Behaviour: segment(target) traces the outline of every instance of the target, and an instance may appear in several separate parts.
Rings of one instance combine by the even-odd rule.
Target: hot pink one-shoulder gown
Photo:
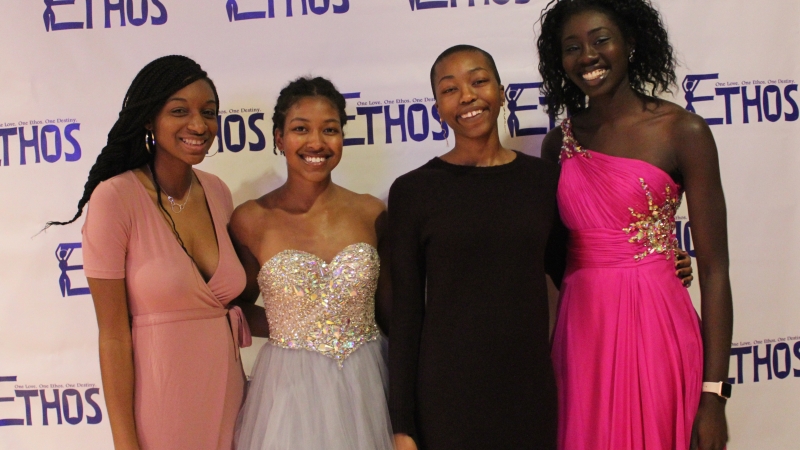
[[[559,448],[565,450],[663,450],[688,449],[693,422],[699,403],[702,380],[702,344],[698,316],[686,290],[674,273],[675,225],[674,218],[682,193],[681,188],[662,170],[644,161],[612,156],[582,148],[572,135],[570,120],[561,124],[564,138],[560,159],[562,167],[558,191],[559,210],[564,223],[570,231],[567,269],[561,288],[561,297],[552,353],[559,394]]]

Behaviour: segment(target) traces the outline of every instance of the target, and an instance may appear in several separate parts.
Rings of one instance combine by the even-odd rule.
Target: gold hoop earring
[[[155,141],[151,131],[150,130],[146,130],[145,135],[145,145],[146,151],[150,154],[154,153],[153,152],[153,148],[151,147],[155,147]]]

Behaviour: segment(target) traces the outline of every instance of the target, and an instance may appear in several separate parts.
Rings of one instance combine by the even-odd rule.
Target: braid
[[[46,224],[45,229],[52,225],[65,225],[73,222],[80,217],[94,190],[101,182],[129,170],[153,163],[154,155],[147,150],[144,140],[146,131],[145,126],[148,122],[152,122],[171,94],[200,79],[206,80],[211,86],[215,99],[219,105],[217,92],[213,83],[199,65],[188,57],[177,55],[171,55],[158,58],[145,66],[135,77],[126,93],[118,119],[108,134],[107,143],[98,156],[96,161],[90,170],[88,178],[84,186],[83,194],[78,203],[76,213],[72,219],[64,222],[51,221]],[[156,183],[160,204],[160,187]]]
[[[539,71],[543,80],[541,91],[546,100],[547,112],[553,117],[560,115],[566,109],[568,114],[573,115],[586,108],[586,96],[565,74],[562,63],[561,35],[563,27],[569,18],[578,13],[589,10],[597,11],[607,15],[619,28],[625,38],[634,40],[636,52],[632,62],[628,63],[628,77],[632,89],[641,96],[652,98],[663,92],[671,92],[670,88],[676,84],[674,53],[661,17],[649,0],[551,0],[542,12],[540,19],[541,31],[537,41],[539,57]]]
[[[303,98],[308,97],[320,96],[329,100],[337,109],[342,127],[347,123],[346,105],[346,101],[343,96],[329,80],[321,77],[310,78],[302,77],[292,81],[280,91],[276,104],[272,118],[273,124],[273,152],[277,155],[277,144],[275,138],[275,130],[283,130],[285,123],[286,115],[291,107]]]

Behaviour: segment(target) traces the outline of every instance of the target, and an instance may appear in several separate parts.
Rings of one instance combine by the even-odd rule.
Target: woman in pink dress
[[[216,135],[219,100],[214,85],[197,63],[183,56],[165,56],[150,63],[141,70],[128,89],[119,118],[108,135],[108,141],[91,170],[75,217],[66,224],[78,219],[87,201],[90,205],[83,229],[84,266],[95,307],[99,330],[100,362],[105,397],[115,449],[231,449],[236,417],[243,398],[244,378],[237,348],[250,338],[239,309],[226,307],[245,287],[245,275],[226,229],[233,210],[231,194],[223,182],[215,176],[192,168],[203,160]]]
[[[731,392],[726,384],[732,332],[732,305],[729,279],[725,205],[714,138],[702,118],[655,96],[675,84],[673,52],[658,13],[646,0],[560,0],[551,2],[542,16],[542,30],[538,42],[543,88],[550,114],[557,116],[566,110],[570,117],[547,135],[543,144],[542,157],[562,163],[557,197],[562,220],[570,231],[568,266],[563,280],[552,354],[559,391],[559,448],[573,450],[663,450],[695,448],[720,450],[728,439],[724,405]],[[672,261],[676,247],[674,217],[684,191],[687,197],[701,285],[703,329],[687,292],[673,274]]]

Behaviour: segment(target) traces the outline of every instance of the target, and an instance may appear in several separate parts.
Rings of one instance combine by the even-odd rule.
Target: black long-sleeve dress
[[[559,283],[564,267],[566,233],[558,217],[556,194],[559,170],[557,165],[519,152],[509,164],[489,167],[457,166],[436,158],[396,180],[389,193],[389,214],[393,306],[389,358],[390,380],[390,410],[394,432],[411,434],[421,449],[555,449],[557,410],[556,387],[550,358],[548,297],[545,270]]]

